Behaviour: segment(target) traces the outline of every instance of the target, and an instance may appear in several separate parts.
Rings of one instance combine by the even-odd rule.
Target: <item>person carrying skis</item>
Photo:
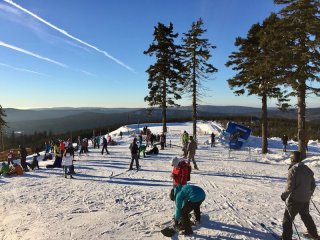
[[[134,159],[136,163],[136,167],[138,171],[140,167],[139,164],[138,154],[139,148],[137,144],[137,138],[134,138],[132,143],[131,143],[129,147],[131,154],[131,161],[130,165],[129,170],[133,170],[133,165]]]
[[[301,161],[301,153],[298,151],[293,151],[291,158],[291,164],[289,168],[287,182],[286,190],[282,193],[281,198],[284,202],[289,197],[284,215],[283,222],[283,227],[282,240],[291,240],[293,232],[292,228],[292,224],[296,215],[299,213],[303,222],[308,230],[308,234],[314,239],[320,239],[314,222],[309,212],[309,206],[311,198],[316,187],[313,171]]]
[[[196,163],[195,159],[195,155],[197,147],[197,144],[193,138],[193,136],[190,136],[190,141],[187,147],[187,154],[188,156],[187,157],[189,165],[191,160],[192,160],[194,167],[194,169],[199,170]]]
[[[174,227],[182,231],[181,233],[185,235],[189,235],[193,233],[189,217],[189,212],[194,211],[196,222],[200,223],[201,218],[200,213],[200,207],[202,203],[205,199],[206,195],[203,189],[197,186],[193,185],[177,185],[174,189],[172,197],[176,204],[176,207],[174,221]]]
[[[187,184],[187,181],[190,181],[191,168],[190,164],[183,160],[184,159],[180,160],[176,157],[174,157],[171,161],[171,166],[173,166],[173,168],[171,176],[173,180],[173,187],[175,187],[180,184],[180,185],[184,185]]]
[[[286,152],[287,148],[288,140],[288,136],[285,134],[284,134],[281,139],[282,141],[283,147],[283,151]]]

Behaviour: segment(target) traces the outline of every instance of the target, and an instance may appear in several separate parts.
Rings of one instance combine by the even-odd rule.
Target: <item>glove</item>
[[[282,201],[286,201],[286,197],[284,193],[282,193],[281,196]]]

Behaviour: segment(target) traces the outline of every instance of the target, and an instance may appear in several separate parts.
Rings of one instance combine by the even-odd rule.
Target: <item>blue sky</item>
[[[233,95],[226,82],[234,73],[224,66],[231,52],[235,50],[234,41],[237,36],[245,36],[252,24],[260,22],[273,11],[278,11],[280,7],[273,4],[273,0],[117,0],[48,0],[44,1],[34,0],[0,0],[0,84],[1,88],[0,103],[3,107],[28,108],[59,107],[148,107],[143,99],[148,93],[146,68],[156,60],[143,54],[153,40],[153,31],[158,22],[166,24],[173,23],[175,32],[181,35],[189,30],[192,23],[201,17],[208,32],[204,35],[217,48],[213,50],[211,63],[220,70],[214,76],[215,80],[206,82],[205,86],[210,89],[204,98],[202,104],[219,105],[236,105],[261,107],[259,98],[243,96],[239,97]],[[317,98],[309,98],[308,107],[319,107]],[[178,104],[191,105],[190,98],[184,97]],[[273,105],[271,99],[268,104]]]

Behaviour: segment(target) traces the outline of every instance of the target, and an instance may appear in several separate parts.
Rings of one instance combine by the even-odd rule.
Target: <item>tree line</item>
[[[279,110],[287,110],[290,106],[289,102],[293,96],[297,99],[297,136],[302,159],[306,157],[306,139],[310,138],[307,133],[306,110],[306,98],[310,93],[320,97],[320,88],[315,87],[314,82],[320,82],[320,4],[319,0],[274,0],[274,4],[280,4],[284,7],[277,13],[272,13],[261,23],[256,23],[251,26],[246,37],[237,37],[234,45],[239,49],[231,53],[225,65],[235,70],[235,75],[227,80],[230,88],[237,95],[257,95],[261,100],[261,115],[262,153],[268,153],[268,147],[269,125],[267,99],[272,98],[277,98]],[[172,22],[167,26],[160,22],[154,29],[154,40],[145,54],[155,57],[155,64],[151,65],[146,71],[149,75],[148,82],[149,95],[144,100],[148,103],[151,110],[155,107],[162,107],[163,131],[166,132],[166,107],[178,104],[174,101],[181,99],[181,94],[188,93],[192,95],[192,107],[193,134],[196,138],[197,102],[202,95],[199,90],[202,81],[210,78],[217,70],[208,62],[211,57],[210,50],[216,47],[209,43],[207,39],[202,38],[202,34],[207,31],[203,27],[203,22],[200,18],[197,22],[192,23],[191,29],[184,34],[180,44],[176,43],[178,34],[174,33]]]

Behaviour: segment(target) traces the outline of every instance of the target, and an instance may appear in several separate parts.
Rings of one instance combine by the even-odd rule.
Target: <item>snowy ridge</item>
[[[113,139],[121,145],[107,147],[111,155],[101,155],[100,150],[90,148],[89,154],[80,156],[75,163],[76,179],[64,179],[62,169],[47,169],[43,167],[53,161],[40,162],[41,169],[26,173],[20,177],[0,178],[0,213],[2,217],[0,221],[0,239],[11,240],[20,239],[24,240],[31,239],[41,240],[98,239],[165,239],[159,231],[169,223],[174,213],[174,203],[169,200],[169,193],[172,186],[170,161],[172,157],[182,155],[181,148],[174,146],[161,151],[158,156],[150,156],[140,159],[141,171],[127,171],[130,161],[129,144],[138,128],[137,124],[121,128],[111,133]],[[280,198],[286,182],[289,154],[282,152],[280,139],[270,139],[270,154],[261,155],[258,137],[251,137],[244,149],[230,152],[226,147],[218,142],[216,147],[212,148],[207,144],[211,131],[218,134],[223,130],[219,124],[211,122],[203,122],[198,124],[202,131],[198,137],[199,145],[196,156],[200,171],[193,170],[190,184],[196,184],[205,190],[207,197],[201,207],[202,219],[200,226],[194,227],[194,233],[191,237],[176,236],[172,239],[258,239],[271,240],[275,238],[262,225],[270,227],[281,233],[284,205]],[[319,185],[320,144],[314,141],[309,147],[308,157],[305,161],[314,172]],[[167,135],[167,140],[177,145],[181,145],[179,131],[187,130],[191,134],[192,123],[171,123],[167,126],[174,131]],[[162,129],[161,124],[147,124],[138,124],[141,129],[147,125],[153,133],[161,133]],[[311,213],[316,223],[320,223],[320,215],[311,207]],[[312,200],[320,207],[320,193],[316,190]],[[298,217],[296,221],[299,231],[304,231],[302,221]],[[124,134],[123,139],[118,136],[121,130]]]

